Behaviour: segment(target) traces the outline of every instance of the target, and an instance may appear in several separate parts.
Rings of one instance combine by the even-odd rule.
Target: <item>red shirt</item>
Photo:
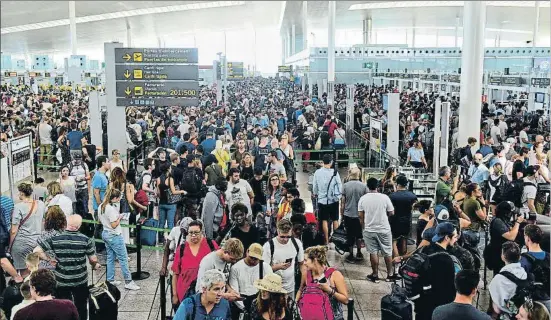
[[[189,244],[186,244],[183,254],[184,258],[180,257],[180,247],[183,243],[175,250],[174,260],[171,268],[177,278],[176,288],[179,300],[182,301],[186,292],[189,288],[192,282],[197,279],[198,272],[200,263],[203,258],[211,252],[210,248],[207,242],[207,238],[204,236],[196,256],[192,254]],[[213,244],[216,251],[219,248],[217,244],[213,240]]]
[[[334,136],[334,130],[338,128],[337,127],[336,123],[333,122],[329,120],[326,120],[324,124],[324,126],[329,125],[329,129],[328,132],[331,138],[335,137]],[[327,122],[330,121],[330,123]]]

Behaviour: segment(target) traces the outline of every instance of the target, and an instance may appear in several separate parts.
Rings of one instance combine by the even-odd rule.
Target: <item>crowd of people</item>
[[[6,139],[31,132],[40,174],[33,182],[18,185],[18,200],[2,196],[0,262],[17,286],[16,299],[5,299],[2,308],[8,319],[51,319],[50,310],[63,306],[67,314],[54,316],[58,319],[88,319],[90,295],[87,265],[101,269],[98,256],[106,256],[106,286],[140,290],[130,274],[127,243],[144,240],[165,247],[160,275],[169,277],[174,319],[344,319],[343,309],[350,295],[342,272],[328,265],[327,252],[335,247],[347,251],[346,264],[360,264],[365,259],[361,248],[367,251],[372,272],[365,277],[376,284],[382,280],[403,285],[415,306],[416,319],[453,319],[460,315],[470,319],[507,318],[549,320],[549,277],[541,279],[549,267],[549,240],[536,222],[536,213],[549,216],[549,135],[540,135],[548,124],[542,116],[530,115],[513,100],[504,104],[492,103],[482,124],[480,137],[470,138],[467,147],[457,146],[457,99],[452,98],[450,165],[439,169],[434,201],[419,200],[409,188],[412,182],[394,166],[388,167],[382,179],[370,178],[363,182],[360,168],[350,164],[346,176],[341,178],[333,153],[347,146],[346,130],[368,134],[369,117],[380,118],[386,131],[386,112],[382,107],[382,95],[396,88],[356,85],[354,124],[346,128],[341,107],[332,111],[325,94],[309,98],[288,80],[255,78],[229,84],[229,102],[217,104],[215,89],[202,88],[198,107],[129,107],[126,112],[128,153],[90,144],[87,92],[42,88],[38,95],[23,87],[2,86],[2,156],[7,156]],[[420,169],[431,168],[435,95],[406,90],[401,93],[400,138],[404,164]],[[472,306],[480,281],[480,271],[486,267],[493,272],[490,308],[483,313]],[[135,229],[120,226],[146,222],[171,232],[157,231],[151,239],[136,239]],[[311,193],[302,195],[297,185],[298,167],[310,175]],[[336,86],[336,107],[344,100],[344,86]],[[46,171],[59,172],[58,178],[45,184]],[[383,256],[387,273],[380,277],[379,255]],[[122,270],[122,280],[115,279],[116,261]],[[312,199],[313,212],[307,212],[305,198]],[[82,222],[82,218],[97,220],[98,227]],[[412,235],[416,239],[414,251],[407,241]],[[334,235],[345,229],[342,244]],[[2,289],[10,287],[2,276]],[[143,161],[134,161],[141,154],[147,155]],[[473,148],[480,139],[480,150]]]

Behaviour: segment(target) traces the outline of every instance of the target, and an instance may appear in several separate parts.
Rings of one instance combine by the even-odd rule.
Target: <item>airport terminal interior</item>
[[[363,320],[550,319],[550,181],[551,1],[206,1],[1,1],[0,214],[0,319],[31,320]]]

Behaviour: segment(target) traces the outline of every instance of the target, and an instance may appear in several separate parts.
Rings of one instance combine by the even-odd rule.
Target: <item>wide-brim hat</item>
[[[254,285],[257,289],[266,291],[274,293],[278,293],[287,294],[287,292],[282,286],[282,278],[278,275],[274,273],[265,276],[263,279],[255,280]]]

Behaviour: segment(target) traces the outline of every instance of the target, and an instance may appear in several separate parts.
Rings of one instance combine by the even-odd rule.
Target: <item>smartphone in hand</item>
[[[293,259],[294,258],[290,258],[286,259],[285,263],[291,263]]]

